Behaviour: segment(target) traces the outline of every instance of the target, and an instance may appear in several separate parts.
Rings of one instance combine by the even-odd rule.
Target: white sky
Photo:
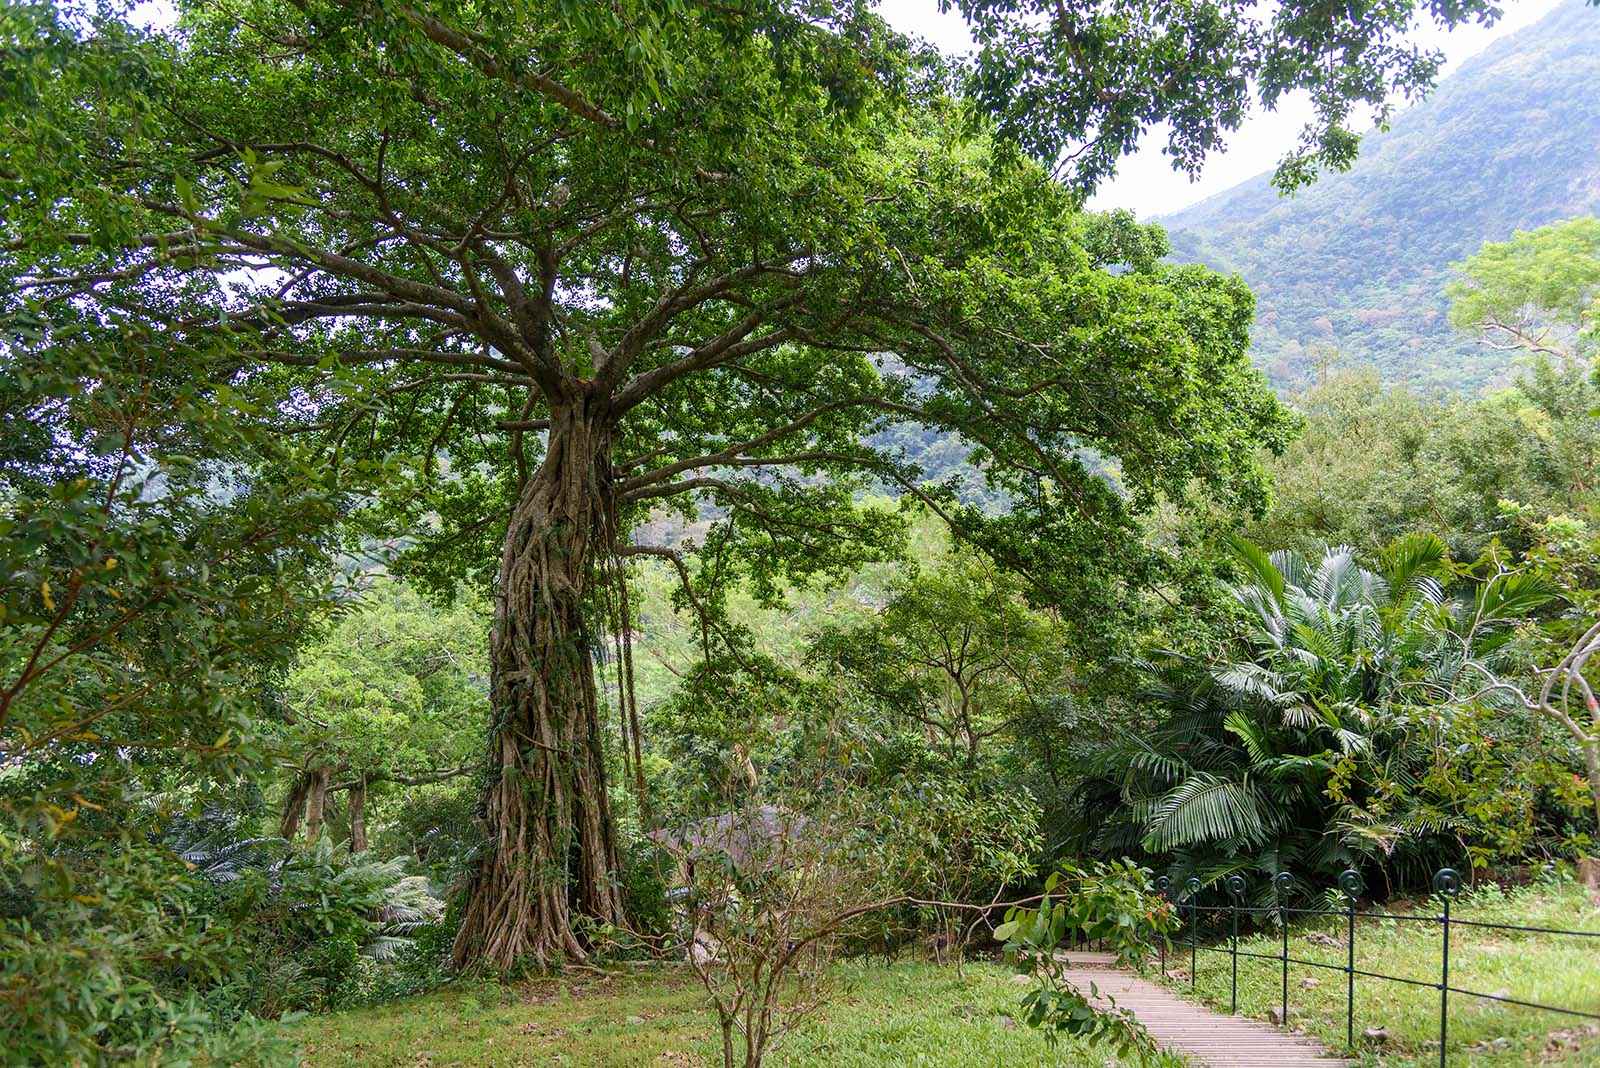
[[[1116,178],[1105,184],[1089,203],[1098,210],[1126,206],[1143,219],[1174,212],[1273,168],[1286,151],[1293,147],[1310,109],[1303,101],[1292,101],[1275,113],[1252,113],[1232,139],[1226,152],[1210,158],[1197,182],[1191,183],[1186,175],[1172,170],[1159,148],[1166,142],[1163,131],[1154,128],[1147,137],[1147,147],[1124,161]],[[1464,26],[1449,34],[1430,25],[1415,38],[1423,45],[1442,49],[1446,56],[1445,75],[1499,37],[1534,23],[1559,4],[1561,0],[1503,0],[1504,16],[1492,27]],[[940,13],[937,0],[879,0],[879,10],[896,29],[923,37],[946,52],[966,52],[973,46],[965,23],[957,12]]]

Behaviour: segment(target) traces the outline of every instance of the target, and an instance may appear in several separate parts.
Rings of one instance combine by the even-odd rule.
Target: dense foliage
[[[177,32],[149,34],[39,6],[18,15],[63,71],[16,84],[19,159],[2,269],[14,284],[7,310],[32,315],[45,347],[76,331],[87,345],[116,345],[126,328],[169,333],[198,348],[200,391],[240,397],[234,418],[320,447],[326,464],[390,461],[387,478],[343,483],[377,534],[407,537],[401,562],[437,591],[464,578],[494,585],[485,845],[464,912],[456,960],[495,969],[586,956],[575,919],[621,924],[620,855],[589,648],[607,613],[623,631],[623,562],[643,555],[673,560],[710,633],[724,587],[742,580],[770,601],[788,584],[898,553],[904,526],[892,512],[860,506],[859,492],[887,480],[1063,600],[1114,605],[1128,574],[1160,569],[1139,547],[1136,518],[1161,495],[1183,501],[1193,489],[1248,508],[1263,499],[1255,452],[1283,446],[1289,421],[1243,357],[1251,299],[1234,279],[1164,263],[1165,241],[1124,214],[1083,215],[1074,191],[1014,153],[946,90],[941,69],[858,5],[631,5],[628,20],[567,3],[537,5],[508,20],[473,11],[263,3],[247,15],[201,3],[184,8]],[[1001,516],[962,506],[875,436],[898,423],[957,433],[1009,507]],[[670,549],[633,538],[653,510],[695,519],[706,508],[720,519],[698,543]],[[1414,82],[1401,55],[1373,54],[1370,71]],[[320,808],[322,765],[312,762],[307,821]],[[1086,461],[1089,451],[1114,460],[1114,480]],[[115,98],[82,90],[104,78]]]
[[[243,946],[270,933],[270,924],[234,928],[209,911],[206,889],[165,838],[175,820],[219,799],[248,808],[269,765],[262,720],[272,715],[271,681],[335,590],[327,532],[337,512],[329,478],[292,445],[243,432],[223,416],[226,408],[185,381],[185,351],[151,349],[152,340],[131,330],[114,379],[103,374],[105,353],[65,340],[44,352],[24,322],[9,336],[1,386],[16,429],[0,462],[0,665],[0,1004],[0,1033],[8,1050],[36,1063],[103,1063],[161,1056],[226,1062],[247,1060],[262,1034],[247,1016],[233,1028],[240,1009],[263,1009],[259,1000],[233,997]]]
[[[1084,213],[1081,196],[1159,120],[1177,165],[1195,168],[1255,103],[1308,89],[1317,119],[1277,179],[1290,186],[1351,162],[1350,109],[1427,87],[1437,58],[1396,42],[1403,27],[1490,17],[1488,4],[1317,5],[960,3],[984,47],[967,61],[927,52],[857,2],[538,2],[504,14],[455,4],[182,3],[173,24],[144,25],[112,5],[36,3],[0,11],[0,1049],[32,1063],[286,1064],[273,1019],[391,998],[462,978],[644,957],[688,958],[719,1020],[725,1061],[748,1066],[817,1007],[838,953],[963,957],[973,943],[1010,942],[1039,976],[1024,1014],[1051,1031],[1145,1049],[1138,1027],[1065,989],[1051,951],[1074,928],[1138,957],[1174,921],[1148,891],[1148,875],[1294,871],[1310,888],[1352,864],[1396,892],[1441,862],[1477,871],[1578,860],[1600,841],[1600,747],[1585,733],[1590,645],[1600,641],[1600,389],[1592,373],[1599,234],[1585,217],[1492,243],[1461,263],[1453,322],[1530,358],[1496,390],[1452,400],[1340,370],[1284,404],[1247,359],[1255,300],[1239,279],[1172,262],[1165,234],[1124,212]]]
[[[1203,664],[1182,660],[1152,666],[1150,698],[1162,704],[1164,723],[1154,732],[1109,741],[1089,765],[1117,784],[1114,796],[1088,787],[1097,804],[1116,799],[1103,815],[1098,848],[1170,859],[1179,882],[1197,875],[1209,887],[1236,873],[1293,872],[1327,885],[1345,868],[1374,867],[1395,881],[1416,881],[1463,856],[1481,864],[1563,844],[1535,840],[1539,791],[1553,789],[1570,806],[1574,799],[1560,776],[1547,773],[1529,735],[1525,712],[1492,687],[1502,671],[1519,663],[1516,629],[1553,597],[1548,584],[1531,572],[1493,569],[1483,578],[1449,566],[1440,540],[1414,533],[1387,546],[1368,569],[1344,546],[1308,560],[1284,551],[1268,556],[1246,541],[1235,544],[1247,580],[1228,589],[1244,616],[1237,652]]]
[[[1591,472],[1600,456],[1600,423],[1590,416],[1600,399],[1586,366],[1536,359],[1510,386],[1474,398],[1452,399],[1428,395],[1406,386],[1385,386],[1370,368],[1333,373],[1294,400],[1308,418],[1302,436],[1273,464],[1276,490],[1273,508],[1264,519],[1247,524],[1252,538],[1262,544],[1314,551],[1319,544],[1350,544],[1376,548],[1407,533],[1426,530],[1444,540],[1457,560],[1471,561],[1497,542],[1516,553],[1530,549],[1539,538],[1534,522],[1565,515],[1586,523],[1599,502]]]

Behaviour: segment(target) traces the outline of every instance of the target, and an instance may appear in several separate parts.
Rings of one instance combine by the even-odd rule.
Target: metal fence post
[[[1231,999],[1230,1013],[1237,1013],[1238,941],[1239,906],[1245,886],[1245,882],[1241,875],[1233,875],[1226,881],[1230,899],[1230,911],[1232,923],[1232,931],[1230,945],[1230,953],[1232,960]]]
[[[1280,953],[1282,986],[1281,1017],[1280,1023],[1284,1028],[1288,1027],[1288,1003],[1289,995],[1288,972],[1288,935],[1286,898],[1292,892],[1294,885],[1294,877],[1289,872],[1279,872],[1274,879],[1278,902],[1278,914],[1281,936],[1281,949]]]
[[[1353,1051],[1355,1047],[1353,1035],[1355,960],[1355,901],[1364,889],[1364,882],[1359,872],[1350,868],[1339,875],[1338,884],[1347,901],[1346,915],[1347,921],[1347,964],[1345,969],[1347,974],[1347,1049]]]
[[[1441,1002],[1440,1025],[1440,1068],[1447,1066],[1450,930],[1450,901],[1459,892],[1460,882],[1459,874],[1453,869],[1445,868],[1438,870],[1433,879],[1433,888],[1440,897],[1442,904],[1441,980],[1440,985]]]
[[[1198,928],[1197,917],[1198,913],[1197,898],[1202,885],[1197,877],[1192,877],[1185,883],[1189,898],[1190,913],[1191,983],[1192,991],[1197,985],[1197,952]]]
[[[1163,875],[1156,880],[1155,887],[1158,894],[1169,909],[1171,905],[1169,891],[1172,882],[1168,876]],[[1161,932],[1158,941],[1160,965],[1160,977],[1165,980],[1167,973],[1166,959],[1167,937],[1166,932]]]
[[[1230,1013],[1239,1013],[1239,956],[1270,961],[1273,954],[1239,946],[1241,912],[1263,915],[1274,910],[1280,925],[1279,949],[1281,1022],[1287,1027],[1290,1004],[1289,973],[1291,964],[1346,973],[1346,1052],[1353,1057],[1359,1052],[1355,1037],[1356,976],[1439,991],[1438,1067],[1447,1068],[1451,1062],[1449,1051],[1451,994],[1600,1021],[1600,1011],[1539,1004],[1529,998],[1515,998],[1504,992],[1489,994],[1451,984],[1452,928],[1460,926],[1600,940],[1600,931],[1491,923],[1470,917],[1456,921],[1452,909],[1463,885],[1459,872],[1445,867],[1435,873],[1431,882],[1431,893],[1439,899],[1440,912],[1393,915],[1374,904],[1362,918],[1439,924],[1441,937],[1440,973],[1437,981],[1357,969],[1357,905],[1366,891],[1363,878],[1357,869],[1344,870],[1337,879],[1337,891],[1345,898],[1342,910],[1335,896],[1325,895],[1326,905],[1293,907],[1290,901],[1298,884],[1290,872],[1271,873],[1275,904],[1246,905],[1247,878],[1235,873],[1221,884],[1228,896],[1228,947],[1215,943],[1205,946],[1206,952],[1230,954]],[[1289,915],[1338,917],[1342,911],[1345,921],[1345,962],[1341,965],[1328,961],[1297,958],[1290,954]],[[1155,885],[1179,922],[1184,919],[1184,905],[1188,910],[1191,990],[1198,990],[1199,913],[1221,913],[1221,904],[1200,905],[1202,883],[1198,877],[1187,878],[1181,885],[1171,876],[1157,879]],[[1161,967],[1166,974],[1168,938],[1161,943]],[[1317,933],[1312,939],[1338,948],[1338,941]],[[1374,1039],[1382,1039],[1381,1028],[1368,1033]],[[1216,935],[1221,925],[1213,922],[1211,930]],[[1380,962],[1369,962],[1369,968],[1377,968]]]

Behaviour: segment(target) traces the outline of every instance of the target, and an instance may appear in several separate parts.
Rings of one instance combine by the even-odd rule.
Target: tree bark
[[[521,963],[543,966],[585,958],[587,950],[572,927],[575,912],[603,923],[622,923],[624,906],[615,876],[621,866],[608,799],[587,608],[596,558],[615,529],[609,434],[599,400],[554,405],[545,461],[524,486],[511,518],[503,550],[490,644],[492,721],[482,813],[491,845],[471,884],[453,954],[456,965],[503,971]]]
[[[1575,728],[1571,732],[1577,741],[1585,764],[1597,832],[1600,833],[1600,707],[1585,685],[1584,691],[1591,718],[1587,725],[1573,718]],[[1588,732],[1583,731],[1583,726],[1588,726]]]
[[[369,849],[364,811],[367,792],[367,777],[363,772],[349,789],[350,847],[352,853],[364,852]]]
[[[283,839],[292,841],[298,831],[305,809],[306,797],[310,784],[310,777],[306,772],[299,772],[292,783],[284,804],[284,813],[280,831],[280,835]]]
[[[314,843],[320,835],[324,819],[330,773],[326,767],[319,767],[309,773],[309,781],[306,794],[305,834],[307,843]]]

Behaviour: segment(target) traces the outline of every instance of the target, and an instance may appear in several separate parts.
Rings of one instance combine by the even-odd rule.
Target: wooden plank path
[[[1088,996],[1092,982],[1102,996],[1097,1003],[1104,1006],[1104,995],[1109,995],[1117,1006],[1131,1013],[1163,1047],[1184,1055],[1197,1065],[1213,1068],[1336,1068],[1351,1065],[1351,1061],[1333,1058],[1323,1046],[1306,1036],[1291,1034],[1264,1022],[1214,1012],[1178,996],[1161,986],[1119,966],[1113,954],[1075,951],[1062,954],[1069,964],[1065,979],[1081,993]]]

